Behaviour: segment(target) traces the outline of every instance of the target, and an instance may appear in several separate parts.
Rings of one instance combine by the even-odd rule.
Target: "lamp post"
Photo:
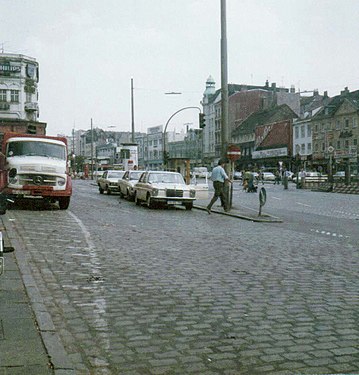
[[[201,113],[201,109],[198,107],[194,106],[190,106],[188,107],[184,107],[178,110],[170,116],[165,125],[163,132],[163,165],[165,165],[167,164],[166,151],[166,133],[168,125],[172,118],[178,113],[188,109],[198,109]]]

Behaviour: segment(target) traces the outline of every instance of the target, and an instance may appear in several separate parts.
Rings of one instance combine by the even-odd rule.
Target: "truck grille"
[[[56,176],[46,175],[35,174],[31,174],[25,175],[27,174],[23,175],[19,175],[19,181],[20,185],[27,185],[46,186],[56,186]]]
[[[183,190],[167,189],[166,192],[166,197],[183,197]]]

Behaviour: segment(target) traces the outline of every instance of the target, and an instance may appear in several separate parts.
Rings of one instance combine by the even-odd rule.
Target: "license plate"
[[[4,269],[4,258],[2,257],[0,257],[0,275],[3,273]]]
[[[177,201],[169,200],[168,199],[167,204],[172,205],[178,204],[180,202]]]

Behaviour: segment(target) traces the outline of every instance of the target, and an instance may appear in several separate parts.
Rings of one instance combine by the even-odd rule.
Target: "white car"
[[[108,170],[104,172],[103,172],[102,176],[97,178],[97,182],[99,189],[100,194],[103,194],[106,190],[107,194],[111,194],[113,192],[119,192],[118,184],[118,180],[122,178],[125,172],[126,171],[114,170]]]
[[[187,210],[191,210],[193,207],[193,203],[196,198],[196,190],[191,185],[186,185],[181,174],[176,172],[154,171],[146,171],[141,176],[139,180],[134,187],[134,199],[137,205],[140,205],[144,201],[150,209],[156,204],[163,204],[167,206],[174,205],[183,205]]]
[[[129,170],[124,173],[123,178],[118,181],[118,187],[120,192],[120,196],[122,197],[126,197],[128,199],[133,199],[134,197],[134,186],[138,181],[140,177],[144,171],[142,170]]]
[[[271,172],[262,172],[262,176],[264,181],[275,181],[275,175]]]

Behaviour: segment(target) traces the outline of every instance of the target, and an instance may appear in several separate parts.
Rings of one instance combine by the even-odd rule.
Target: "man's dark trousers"
[[[217,200],[219,197],[221,201],[221,204],[226,211],[227,207],[227,203],[226,198],[224,191],[224,182],[216,181],[213,182],[214,191],[214,195],[209,204],[206,208],[210,210],[213,205]]]

